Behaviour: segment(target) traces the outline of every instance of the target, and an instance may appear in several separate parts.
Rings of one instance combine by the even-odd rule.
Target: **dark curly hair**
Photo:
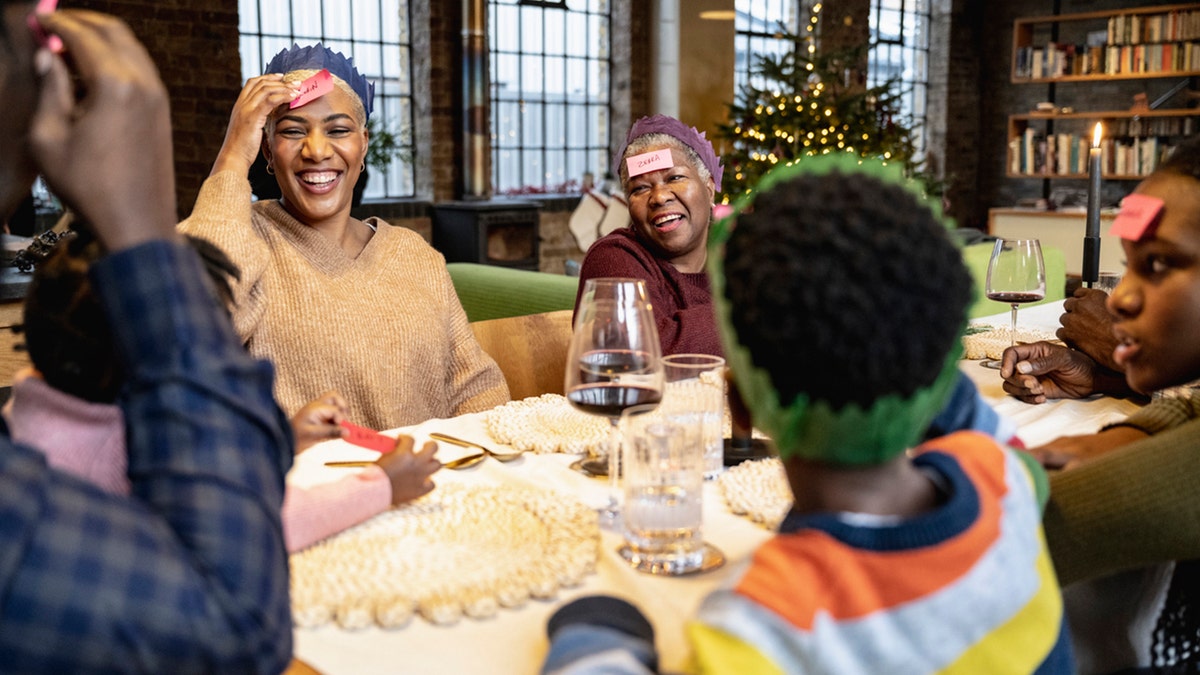
[[[864,174],[831,173],[822,175],[800,175],[756,196],[752,209],[738,217],[724,254],[726,296],[731,306],[731,323],[756,365],[768,372],[784,406],[803,393],[839,409],[852,402],[868,408],[877,398],[897,393],[905,397],[933,382],[940,373],[948,353],[959,336],[972,295],[972,281],[959,252],[941,221],[907,190]]]
[[[32,363],[49,385],[61,391],[91,402],[110,403],[114,401],[124,381],[124,373],[112,339],[112,333],[103,308],[91,285],[89,270],[92,263],[104,254],[103,246],[88,231],[81,229],[73,236],[66,236],[37,264],[27,293],[24,310],[25,347]],[[186,236],[187,240],[199,254],[214,288],[214,295],[227,307],[233,303],[230,280],[241,277],[238,268],[223,251],[203,238]]]

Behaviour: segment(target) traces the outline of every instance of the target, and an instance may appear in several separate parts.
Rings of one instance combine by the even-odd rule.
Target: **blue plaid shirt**
[[[153,242],[106,257],[93,265],[92,280],[105,305],[129,379],[120,401],[127,423],[131,497],[114,496],[48,467],[41,454],[0,435],[0,672],[276,673],[286,666],[292,653],[287,560],[279,517],[285,474],[291,463],[292,441],[289,423],[272,398],[273,367],[248,357],[209,290],[196,255],[182,243]]]

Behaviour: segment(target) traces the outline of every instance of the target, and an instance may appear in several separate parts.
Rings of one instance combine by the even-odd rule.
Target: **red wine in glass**
[[[990,299],[1011,305],[1011,321],[1010,346],[1015,345],[1017,317],[1017,310],[1020,304],[1041,301],[1045,296],[1046,279],[1044,263],[1039,240],[1035,239],[998,239],[995,243],[988,267],[986,286],[986,296]],[[1000,368],[1000,360],[989,360],[982,363],[985,367]]]
[[[601,415],[611,418],[619,418],[624,410],[635,405],[656,404],[661,402],[662,392],[654,389],[634,385],[608,384],[583,385],[568,393],[567,398],[574,407],[586,413]]]
[[[608,503],[600,510],[601,524],[616,528],[619,524],[618,482],[620,446],[617,429],[623,411],[634,406],[660,403],[664,386],[660,346],[652,310],[647,297],[643,280],[602,278],[586,280],[577,314],[565,377],[564,390],[571,405],[585,413],[602,416],[609,420],[612,430],[607,447],[580,463],[581,469],[594,475],[607,473],[609,478]]]
[[[1027,303],[1036,302],[1044,299],[1046,293],[997,292],[992,293],[988,293],[987,296],[990,300],[1016,305]]]

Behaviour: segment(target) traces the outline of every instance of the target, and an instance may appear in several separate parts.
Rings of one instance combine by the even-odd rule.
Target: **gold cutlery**
[[[435,432],[429,434],[430,438],[467,448],[475,448],[480,450],[501,462],[507,462],[516,459],[522,455],[524,451],[518,451],[507,453],[497,452],[487,447],[477,443],[440,433]]]
[[[470,467],[480,462],[487,457],[487,453],[481,452],[458,458],[442,464],[442,468],[455,469]]]
[[[451,469],[456,469],[469,467],[480,462],[489,455],[485,452],[478,452],[451,460],[442,464],[442,468]],[[362,460],[354,460],[352,461],[333,461],[325,462],[325,466],[334,467],[364,467],[375,463],[374,461]]]

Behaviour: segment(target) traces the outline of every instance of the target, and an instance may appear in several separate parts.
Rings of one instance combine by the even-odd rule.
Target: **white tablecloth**
[[[1097,396],[1087,400],[1058,400],[1036,405],[1027,404],[1005,394],[998,370],[985,368],[976,361],[963,361],[960,367],[975,383],[983,396],[997,411],[1017,423],[1019,436],[1027,447],[1033,447],[1064,435],[1091,433],[1096,431],[1106,424],[1122,419],[1140,407],[1132,400]],[[1062,303],[1058,302],[1019,309],[1018,314],[1018,327],[1038,329],[1052,334],[1059,326],[1059,318],[1062,313]],[[974,323],[1009,326],[1011,318],[1009,312],[977,319]]]
[[[714,483],[706,484],[704,515],[705,538],[723,551],[729,561],[724,568],[698,576],[671,578],[647,576],[629,569],[616,553],[621,538],[605,531],[596,574],[588,576],[581,587],[561,591],[556,601],[532,601],[520,610],[502,609],[495,618],[484,620],[463,619],[450,627],[436,627],[417,617],[405,628],[393,631],[373,627],[349,632],[335,626],[295,630],[295,654],[322,673],[362,675],[404,673],[536,673],[546,653],[545,621],[562,602],[586,594],[606,593],[628,598],[645,611],[655,627],[662,668],[679,670],[687,659],[682,624],[708,592],[731,578],[770,533],[746,519],[728,513]],[[961,365],[1000,412],[1018,423],[1020,437],[1031,447],[1063,434],[1088,432],[1137,408],[1128,401],[1101,398],[1085,401],[1062,401],[1034,406],[1004,396],[997,371],[985,369],[971,360]],[[562,491],[594,506],[603,502],[605,482],[583,476],[567,468],[574,456],[527,454],[519,460],[504,465],[491,458],[468,470],[440,472],[435,478],[440,484],[515,485]],[[320,445],[301,455],[289,480],[307,483],[336,479],[347,470],[324,467],[326,460],[368,458],[373,454],[338,441]],[[490,442],[480,413],[447,420],[432,420],[409,429],[420,444],[428,433],[438,431],[480,442]],[[1019,325],[1055,329],[1061,303],[1020,310]],[[445,462],[470,451],[443,443],[438,456]],[[1005,326],[1008,314],[979,320]]]

